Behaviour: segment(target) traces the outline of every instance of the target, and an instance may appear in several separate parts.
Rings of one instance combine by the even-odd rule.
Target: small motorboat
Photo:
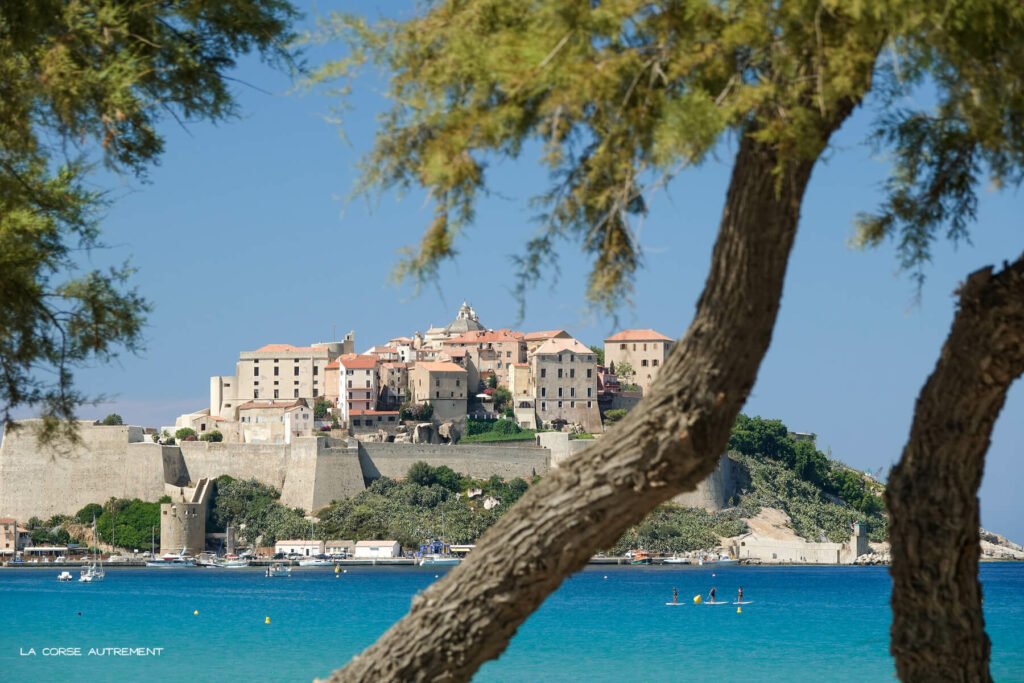
[[[273,564],[275,565],[268,566],[265,573],[266,577],[270,578],[291,577],[291,568],[278,564]]]
[[[57,580],[60,582],[69,582],[73,580],[73,575],[69,571],[65,570],[58,575]]]
[[[653,563],[653,559],[647,552],[642,549],[634,550],[630,561],[631,565],[649,565]]]
[[[731,557],[725,553],[721,553],[717,556],[701,556],[698,561],[698,564],[702,565],[717,566],[728,566],[737,564],[739,560]]]
[[[418,564],[421,566],[452,566],[457,565],[461,562],[461,558],[453,555],[440,554],[436,553],[431,553],[420,558]]]
[[[677,554],[673,554],[672,556],[664,559],[664,564],[675,565],[690,565],[690,558],[683,556],[682,557]]]

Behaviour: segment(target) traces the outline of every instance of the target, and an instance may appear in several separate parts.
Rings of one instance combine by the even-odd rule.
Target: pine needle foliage
[[[487,161],[520,156],[528,142],[539,142],[551,183],[535,203],[542,226],[517,259],[517,293],[521,296],[547,269],[557,270],[554,252],[560,241],[571,240],[592,258],[587,297],[605,313],[629,298],[642,255],[633,226],[646,213],[649,194],[685,167],[700,164],[727,134],[753,135],[778,149],[778,174],[796,159],[816,158],[824,151],[823,119],[876,88],[884,99],[873,140],[892,153],[895,167],[879,208],[856,217],[856,244],[870,246],[895,237],[902,266],[919,272],[937,235],[963,240],[975,213],[977,181],[984,167],[996,183],[1020,182],[1022,90],[1017,74],[1024,73],[1024,6],[1011,0],[961,0],[939,4],[925,0],[861,0],[857,1],[639,0],[442,0],[421,3],[414,17],[371,22],[363,16],[335,14],[323,21],[315,39],[345,43],[345,57],[322,64],[309,83],[335,83],[343,112],[360,69],[373,65],[386,77],[391,107],[382,115],[374,147],[364,158],[355,194],[426,188],[434,204],[434,215],[419,244],[406,248],[393,274],[418,286],[437,277],[438,264],[456,254],[458,234],[473,221],[476,199],[487,191]],[[938,104],[932,111],[911,105],[908,96],[925,85],[936,88]]]
[[[31,0],[0,3],[0,355],[0,404],[5,421],[17,407],[33,405],[44,418],[44,437],[60,431],[74,439],[73,418],[76,407],[91,399],[74,388],[73,369],[139,350],[149,305],[130,283],[131,266],[92,271],[82,267],[82,253],[103,247],[98,224],[108,199],[85,179],[90,169],[99,162],[110,170],[142,178],[164,149],[157,125],[168,118],[180,123],[199,120],[223,120],[237,114],[228,74],[238,55],[254,50],[276,64],[292,64],[290,26],[296,13],[285,0]]]

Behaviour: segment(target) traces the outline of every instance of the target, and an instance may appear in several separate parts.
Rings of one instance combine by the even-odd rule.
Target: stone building
[[[453,321],[443,328],[436,328],[431,325],[423,336],[423,341],[421,346],[434,349],[440,349],[442,342],[466,333],[476,331],[486,331],[485,327],[480,323],[479,318],[471,306],[464,301],[460,307],[456,317]]]
[[[207,478],[201,478],[195,488],[171,486],[166,487],[173,500],[169,503],[161,503],[160,546],[162,553],[182,553],[188,555],[200,554],[205,548],[206,521],[210,494],[211,481]]]
[[[587,432],[601,431],[601,422],[596,399],[596,378],[597,358],[594,352],[575,339],[552,338],[537,348],[530,357],[530,374],[538,423],[544,425],[559,421],[581,424]]]
[[[433,406],[433,419],[439,421],[465,418],[467,409],[468,387],[468,374],[465,369],[452,362],[437,361],[435,362],[417,362],[410,373],[412,402],[419,404],[429,404]]]
[[[394,410],[400,408],[402,404],[409,400],[409,363],[397,362],[384,362],[377,366],[378,403],[384,410]]]
[[[297,347],[287,344],[270,344],[253,351],[241,352],[234,376],[211,376],[210,393],[210,414],[232,420],[236,419],[237,405],[254,400],[303,399],[312,403],[316,398],[327,394],[325,367],[340,355],[353,352],[355,334],[351,332],[340,342],[317,343],[307,347]]]
[[[469,374],[470,387],[475,391],[481,377],[492,373],[496,376],[498,384],[508,387],[509,379],[509,369],[512,364],[526,361],[526,345],[522,333],[512,331],[507,329],[488,331],[472,331],[442,342],[442,351],[452,357],[463,351],[468,362],[465,366]]]
[[[673,340],[651,329],[631,329],[622,331],[605,339],[604,344],[605,352],[604,361],[606,365],[613,365],[621,383],[629,382],[634,383],[640,387],[644,396],[648,393],[670,351]],[[631,366],[634,374],[630,377],[623,377],[618,368],[625,362]]]
[[[308,406],[305,400],[300,398],[292,401],[283,401],[247,402],[238,407],[238,428],[240,440],[245,443],[291,443],[294,438],[313,435],[314,422],[313,410]]]
[[[339,365],[339,393],[338,406],[342,423],[347,426],[352,411],[357,410],[364,411],[375,410],[378,393],[378,384],[377,367],[380,362],[378,356],[368,355],[347,354],[339,357],[337,361]]]
[[[20,548],[18,530],[16,519],[12,518],[0,518],[0,558],[10,560]],[[1,556],[9,556],[4,558]]]

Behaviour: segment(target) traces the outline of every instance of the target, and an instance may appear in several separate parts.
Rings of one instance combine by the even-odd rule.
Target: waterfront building
[[[327,540],[325,543],[325,554],[333,556],[337,555],[342,556],[350,557],[354,554],[355,544],[355,540]]]
[[[429,404],[433,406],[433,418],[438,421],[466,418],[468,387],[468,375],[467,370],[452,362],[436,361],[434,362],[417,362],[410,373],[412,398],[412,402],[419,404]]]
[[[339,369],[339,397],[338,404],[342,424],[348,425],[353,411],[368,411],[375,410],[378,396],[377,378],[377,367],[380,361],[377,356],[369,355],[346,354],[338,357]]]
[[[651,329],[630,329],[624,330],[605,339],[604,344],[605,353],[604,362],[609,366],[614,365],[619,381],[623,383],[633,383],[640,387],[643,395],[647,394],[669,354],[673,340],[666,336]],[[622,363],[627,363],[632,367],[633,375],[625,378],[619,370]]]
[[[587,432],[601,431],[601,422],[596,399],[596,378],[597,358],[594,352],[575,339],[552,338],[539,346],[530,357],[530,373],[537,419],[542,426],[558,426],[554,423],[580,423]]]
[[[354,558],[359,559],[394,558],[401,556],[401,547],[398,541],[394,540],[364,540],[356,543],[354,550]]]
[[[281,540],[276,542],[274,548],[274,553],[291,554],[305,556],[321,555],[325,554],[325,543],[323,540],[301,539],[292,539],[288,540]]]
[[[18,530],[17,523],[15,518],[0,518],[0,555],[9,555],[13,557],[20,548],[18,541]]]

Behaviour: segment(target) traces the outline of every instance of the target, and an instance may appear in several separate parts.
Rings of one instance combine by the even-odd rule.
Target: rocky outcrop
[[[460,431],[453,421],[447,421],[442,423],[438,426],[437,431],[442,443],[447,443],[452,444],[456,443],[461,435]]]

